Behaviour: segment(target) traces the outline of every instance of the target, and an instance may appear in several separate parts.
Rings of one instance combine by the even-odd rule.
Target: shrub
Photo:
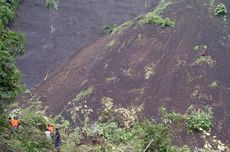
[[[15,16],[15,10],[19,2],[19,0],[12,0],[9,2],[4,1],[6,0],[0,0],[0,87],[0,106],[4,105],[2,104],[8,103],[16,98],[17,94],[21,92],[22,91],[21,78],[21,74],[15,65],[15,57],[24,53],[23,40],[24,42],[23,36],[22,34],[14,32],[10,30],[5,27],[8,22],[12,20]]]
[[[163,18],[160,16],[160,12],[161,14],[171,3],[171,1],[169,0],[161,0],[159,4],[155,9],[155,10],[152,11],[146,14],[139,19],[137,23],[138,25],[142,26],[146,24],[154,24],[162,26],[160,27],[174,26],[175,24],[176,23],[168,18]]]
[[[198,131],[204,131],[202,130],[209,132],[211,130],[212,126],[212,109],[209,107],[205,107],[205,109],[204,110],[200,109],[195,109],[194,106],[191,106],[188,111],[190,113],[187,116],[186,126],[189,132]]]
[[[59,0],[46,0],[46,6],[50,9],[57,10],[58,8]]]
[[[111,34],[117,26],[118,25],[112,24],[110,25],[108,25],[103,28],[103,34],[107,35],[105,34]]]
[[[227,14],[227,10],[225,5],[222,3],[220,5],[219,3],[215,9],[214,14],[217,16],[226,15]]]

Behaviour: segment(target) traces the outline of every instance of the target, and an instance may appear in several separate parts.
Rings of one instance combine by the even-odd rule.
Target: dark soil
[[[157,4],[158,0],[60,0],[59,9],[56,11],[50,11],[46,8],[44,0],[25,0],[20,6],[17,12],[17,16],[11,26],[12,29],[25,33],[26,37],[26,51],[25,55],[17,60],[18,67],[21,69],[24,75],[24,82],[27,87],[31,87],[43,80],[53,69],[61,64],[65,58],[78,50],[83,45],[91,42],[102,36],[102,31],[104,27],[110,24],[120,24],[137,16],[146,12],[152,8]],[[56,30],[51,34],[51,27]]]
[[[154,25],[146,25],[142,27],[133,26],[120,33],[107,36],[96,41],[87,47],[81,49],[54,72],[41,85],[34,89],[34,93],[38,94],[42,97],[44,104],[50,106],[50,113],[57,114],[65,108],[68,102],[72,102],[76,95],[90,87],[94,87],[94,92],[81,100],[88,100],[89,105],[95,109],[99,108],[101,98],[106,96],[114,99],[115,104],[130,105],[136,105],[145,104],[145,116],[153,116],[156,120],[158,117],[158,107],[163,106],[169,109],[181,112],[185,112],[190,105],[194,104],[200,107],[208,105],[214,108],[214,127],[213,132],[223,141],[227,143],[230,139],[230,131],[229,127],[230,121],[230,64],[229,60],[230,56],[230,25],[229,16],[226,18],[213,16],[213,12],[208,5],[201,0],[195,1],[181,1],[171,6],[163,15],[173,19],[176,21],[175,27],[164,28]],[[200,65],[195,63],[196,60],[205,56],[210,56],[215,64],[211,65],[206,63]],[[195,45],[208,45],[207,54],[203,55],[198,51],[194,51]],[[148,66],[152,68],[153,73],[147,80],[145,73]],[[213,88],[209,86],[216,80],[219,86]],[[113,39],[116,43],[111,49],[108,45]],[[228,10],[230,10],[230,2],[226,1]],[[198,95],[193,94],[197,89]]]

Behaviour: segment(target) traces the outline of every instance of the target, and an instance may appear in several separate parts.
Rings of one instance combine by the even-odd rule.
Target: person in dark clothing
[[[54,143],[55,148],[57,152],[60,152],[61,146],[61,136],[59,132],[58,128],[55,129]]]

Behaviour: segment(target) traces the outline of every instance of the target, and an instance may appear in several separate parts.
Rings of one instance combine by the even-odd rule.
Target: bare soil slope
[[[80,101],[87,100],[90,106],[98,109],[102,97],[109,97],[113,99],[116,104],[128,105],[145,103],[145,114],[148,116],[157,116],[158,108],[162,106],[181,112],[185,112],[188,107],[192,104],[200,106],[205,105],[209,105],[213,107],[215,116],[214,121],[216,133],[226,142],[230,139],[230,131],[229,127],[230,121],[230,61],[230,32],[229,17],[217,17],[213,15],[213,11],[207,1],[201,0],[185,0],[176,2],[168,8],[162,15],[170,18],[176,21],[176,26],[164,28],[156,25],[146,25],[139,27],[135,23],[123,31],[119,33],[112,34],[98,40],[94,43],[87,47],[82,48],[59,68],[45,81],[41,85],[34,89],[34,92],[41,95],[45,105],[50,106],[50,110],[53,114],[57,114],[65,108],[68,102],[72,102],[75,97],[80,96]],[[230,2],[226,0],[225,4],[230,11]],[[197,45],[199,49],[195,48]]]
[[[121,24],[121,23],[131,19],[136,16],[144,13],[157,4],[159,0],[60,0],[59,6],[58,10],[51,12],[45,5],[45,0],[24,0],[17,12],[17,17],[12,24],[11,27],[16,30],[25,33],[26,39],[26,51],[25,55],[18,59],[17,63],[19,68],[21,69],[24,75],[24,83],[29,87],[31,87],[38,83],[46,77],[46,74],[50,73],[54,68],[59,66],[67,56],[69,56],[83,45],[91,42],[102,36],[102,32],[104,27],[110,24]]]

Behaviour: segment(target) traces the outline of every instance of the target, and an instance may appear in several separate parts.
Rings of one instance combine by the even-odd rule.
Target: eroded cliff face
[[[59,7],[57,11],[50,11],[46,8],[44,0],[24,0],[17,11],[17,17],[11,25],[11,28],[25,33],[26,39],[26,52],[24,56],[18,59],[17,63],[19,68],[23,71],[24,77],[24,82],[26,86],[31,87],[43,80],[54,68],[59,66],[64,60],[68,56],[80,48],[82,45],[89,44],[93,41],[102,36],[102,32],[104,27],[110,24],[120,24],[148,11],[157,4],[159,0],[123,0],[119,1],[115,0],[60,0]]]

